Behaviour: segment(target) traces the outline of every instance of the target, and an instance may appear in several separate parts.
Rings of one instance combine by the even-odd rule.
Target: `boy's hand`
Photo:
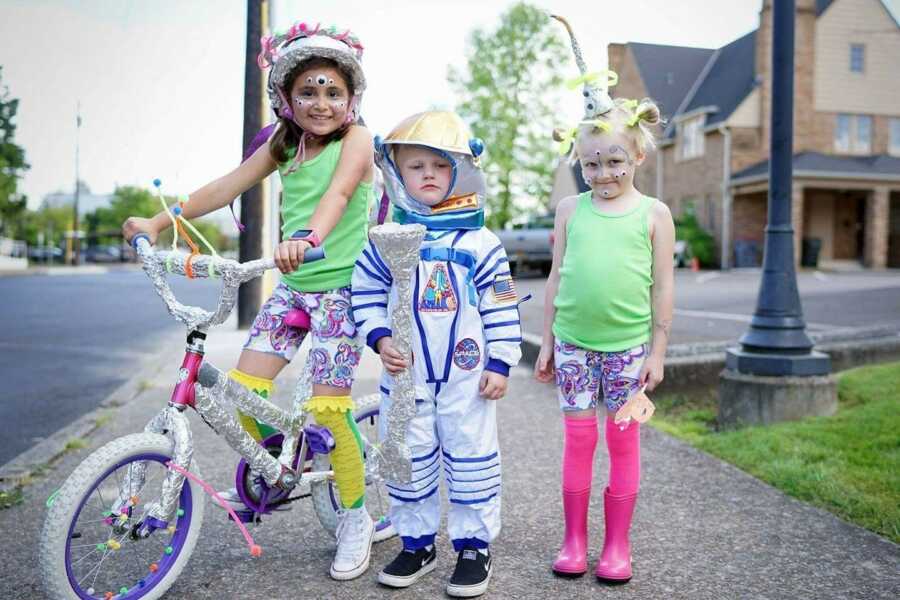
[[[538,358],[535,364],[534,373],[534,378],[541,382],[546,383],[553,381],[555,372],[553,346],[542,345]]]
[[[479,389],[484,399],[497,400],[503,397],[506,393],[508,380],[506,376],[500,374],[492,371],[484,371],[481,378]]]
[[[303,262],[305,251],[313,246],[309,242],[302,240],[287,240],[280,243],[276,248],[274,254],[274,260],[276,265],[283,274],[287,274],[296,271]]]
[[[137,217],[130,217],[122,224],[122,232],[126,241],[130,242],[137,234],[142,233],[146,234],[149,238],[151,245],[155,244],[158,234],[152,219]]]
[[[647,391],[653,391],[657,386],[663,380],[664,376],[663,357],[659,357],[651,353],[645,361],[642,367],[639,377],[640,386],[647,385]]]
[[[397,349],[393,346],[393,341],[391,336],[386,336],[379,339],[376,344],[380,357],[385,368],[391,375],[396,375],[408,367],[407,362]]]

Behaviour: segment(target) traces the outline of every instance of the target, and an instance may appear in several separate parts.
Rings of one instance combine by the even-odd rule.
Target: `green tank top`
[[[294,290],[308,292],[321,292],[349,286],[354,265],[367,240],[368,214],[373,197],[373,183],[361,182],[352,195],[341,219],[323,242],[326,259],[302,265],[298,271],[282,276],[282,280]],[[327,145],[319,155],[301,164],[294,173],[282,176],[283,196],[281,205],[282,239],[286,240],[297,230],[306,229],[320,199],[329,187],[340,157],[342,142],[338,140]]]
[[[652,247],[648,227],[648,211],[657,200],[643,196],[637,207],[627,213],[616,215],[600,213],[594,206],[589,191],[579,195],[577,206],[567,225],[566,249],[560,271],[560,285],[554,303],[556,310],[553,332],[557,339],[590,350],[609,352],[625,350],[649,341],[651,330]]]

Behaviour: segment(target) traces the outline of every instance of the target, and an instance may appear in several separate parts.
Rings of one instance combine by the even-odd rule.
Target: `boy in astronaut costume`
[[[504,248],[498,238],[484,226],[485,179],[477,163],[483,148],[480,140],[472,139],[460,118],[453,112],[429,111],[405,119],[382,141],[376,139],[376,162],[383,172],[386,189],[394,205],[394,222],[421,223],[427,228],[411,285],[413,291],[412,368],[416,391],[416,415],[409,425],[406,441],[412,452],[413,475],[410,484],[387,483],[391,500],[391,519],[403,542],[403,551],[379,573],[379,582],[392,587],[406,587],[435,568],[434,542],[440,518],[439,479],[443,469],[449,494],[448,532],[459,559],[446,591],[457,597],[478,596],[486,590],[491,574],[490,543],[499,533],[501,477],[495,403],[505,392],[509,369],[519,362],[521,335],[517,298]],[[379,353],[386,369],[381,383],[383,415],[390,407],[393,376],[408,365],[392,345],[389,310],[398,299],[390,272],[371,241],[357,261],[352,280],[352,307],[357,326],[369,346]]]

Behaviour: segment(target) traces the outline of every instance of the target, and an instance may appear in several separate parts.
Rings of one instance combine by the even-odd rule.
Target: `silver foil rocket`
[[[420,248],[425,232],[424,225],[400,225],[393,222],[371,228],[369,235],[391,272],[394,284],[397,289],[397,301],[391,312],[393,343],[398,352],[406,358],[407,364],[411,364],[412,314],[412,293],[411,282],[413,269],[418,265]],[[408,426],[416,413],[415,400],[415,388],[411,372],[408,368],[394,376],[394,384],[391,394],[391,405],[386,418],[385,437],[374,455],[380,477],[400,483],[408,483],[412,477],[411,452],[406,442]]]

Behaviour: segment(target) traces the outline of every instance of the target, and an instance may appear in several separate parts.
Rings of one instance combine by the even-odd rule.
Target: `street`
[[[756,305],[760,275],[758,270],[749,270],[693,272],[682,269],[675,271],[675,306],[671,345],[736,341],[747,329]],[[809,333],[837,330],[841,328],[879,326],[900,328],[900,271],[866,271],[835,273],[800,271],[798,275],[798,284],[804,316]],[[518,278],[517,285],[520,298],[531,292],[534,298],[520,305],[523,328],[528,333],[540,335],[542,330],[545,278]]]
[[[183,327],[170,317],[146,276],[139,269],[127,267],[102,274],[51,276],[18,276],[0,277],[0,296],[3,308],[0,314],[0,373],[4,386],[0,399],[0,464],[7,462],[37,442],[97,407],[113,390],[135,374],[141,363],[158,355],[164,341],[182,336]],[[213,307],[218,287],[205,281],[189,281],[173,276],[172,284],[177,297],[187,304]],[[179,348],[168,341],[169,348]]]

